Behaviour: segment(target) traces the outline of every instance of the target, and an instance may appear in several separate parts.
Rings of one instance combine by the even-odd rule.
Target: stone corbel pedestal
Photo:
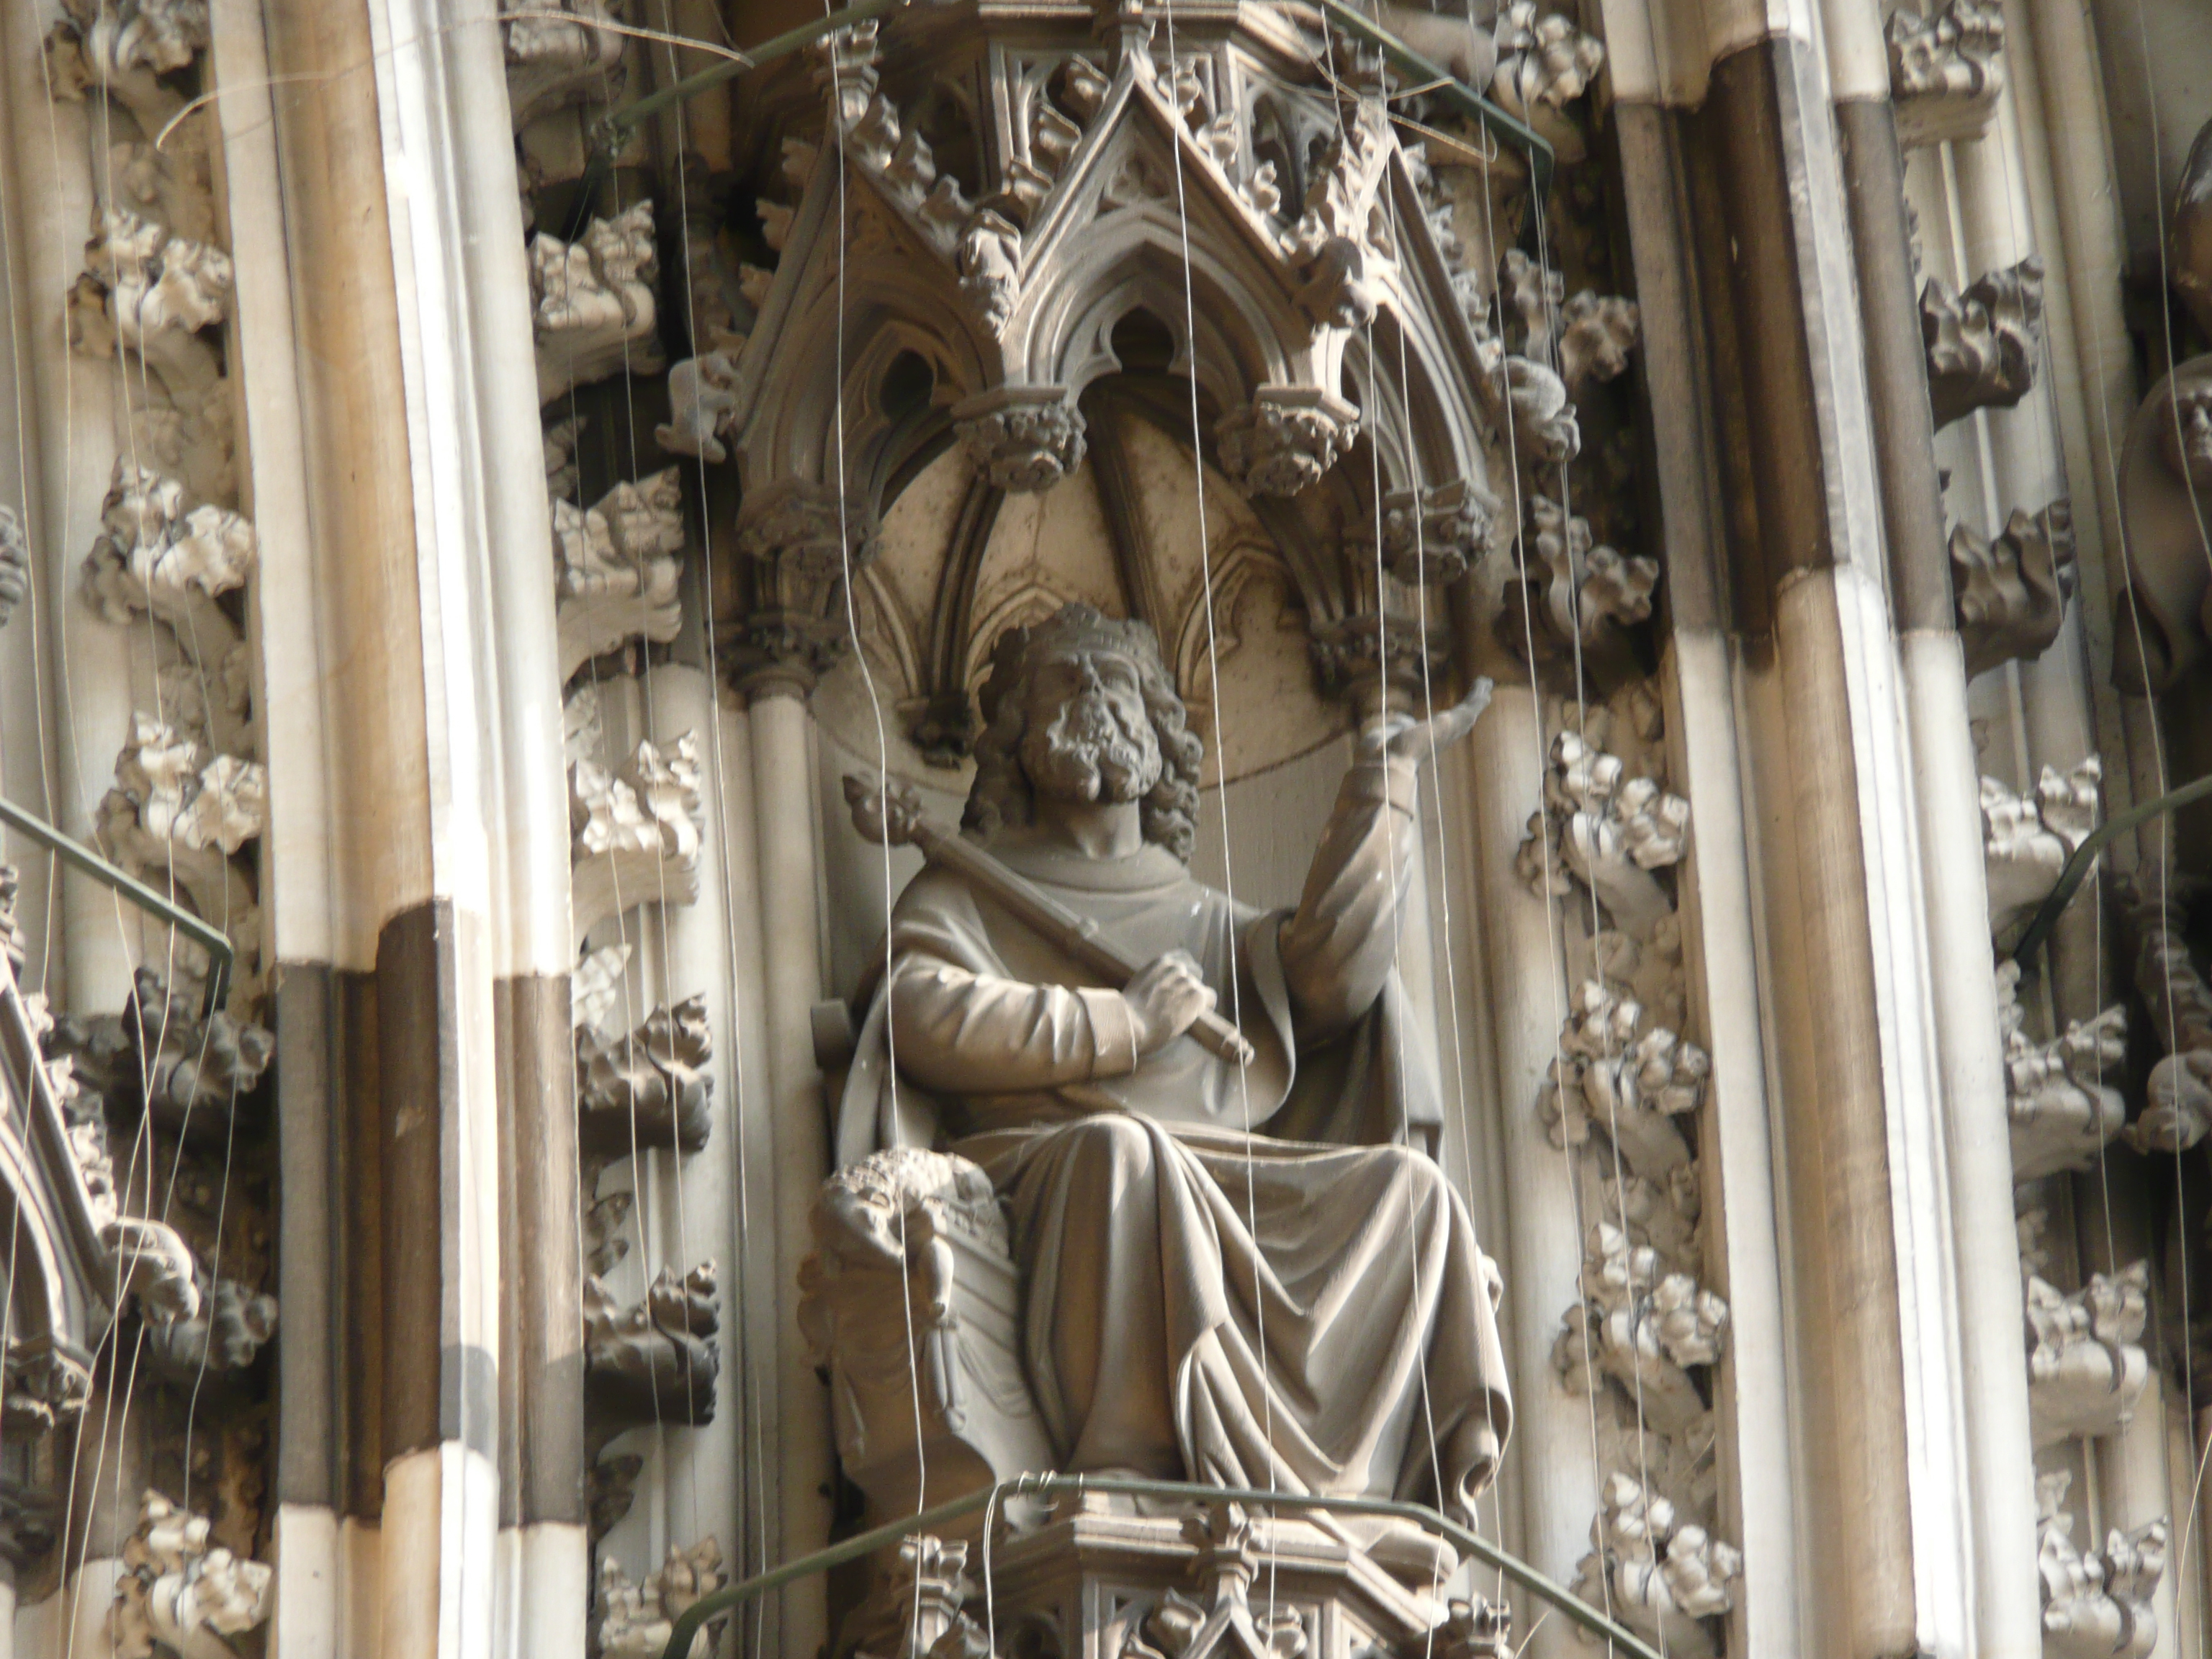
[[[1107,1513],[1095,1497],[1063,1509],[1036,1530],[989,1543],[989,1617],[999,1651],[1082,1659],[1417,1659],[1432,1646],[1438,1659],[1454,1652],[1443,1601],[1409,1590],[1354,1546],[1307,1519],[1257,1517],[1228,1503],[1184,1518]],[[974,1545],[952,1547],[951,1571],[924,1580],[925,1597],[917,1599],[911,1563],[902,1563],[852,1617],[836,1645],[840,1652],[882,1656],[908,1651],[907,1622],[921,1600],[956,1630],[985,1625],[984,1557]],[[934,1652],[961,1651],[941,1626]],[[986,1632],[978,1627],[965,1650],[976,1651]]]

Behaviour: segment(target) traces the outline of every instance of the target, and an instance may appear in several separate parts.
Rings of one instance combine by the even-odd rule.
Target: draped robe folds
[[[1394,964],[1395,915],[1419,845],[1413,766],[1396,761],[1357,764],[1347,775],[1295,913],[1261,913],[1199,883],[1159,847],[1108,861],[1008,831],[990,845],[1001,861],[1098,927],[1130,958],[1188,951],[1259,1053],[1241,1073],[1185,1036],[1141,1059],[1124,997],[959,876],[931,866],[906,888],[892,914],[890,995],[872,999],[839,1116],[840,1164],[891,1144],[940,1146],[980,1164],[1009,1205],[1024,1299],[1025,1366],[1062,1468],[1431,1502],[1465,1516],[1510,1425],[1510,1397],[1493,1308],[1498,1283],[1464,1204],[1431,1158],[1442,1115],[1431,1041],[1409,1012]]]

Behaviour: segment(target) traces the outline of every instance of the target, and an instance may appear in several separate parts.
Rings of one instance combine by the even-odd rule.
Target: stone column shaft
[[[83,240],[94,212],[92,102],[58,102],[47,97],[43,38],[48,15],[35,4],[15,3],[0,18],[0,120],[6,122],[11,315],[21,319],[21,356],[10,356],[25,381],[29,469],[19,507],[34,562],[43,568],[36,606],[24,605],[9,629],[11,649],[29,652],[34,627],[46,665],[42,696],[54,750],[52,778],[12,796],[76,839],[90,842],[98,804],[112,781],[116,755],[131,732],[134,629],[109,623],[82,598],[78,571],[100,531],[101,502],[126,434],[118,364],[75,354],[68,344],[62,300],[84,266]],[[58,926],[40,915],[62,958],[48,963],[46,988],[56,1005],[92,1012],[121,1007],[142,938],[156,939],[106,886],[71,870],[59,873]],[[28,843],[11,839],[9,855],[27,866],[46,858]],[[23,773],[47,769],[26,755]]]
[[[1522,1553],[1540,1570],[1571,1583],[1600,1498],[1590,1400],[1568,1392],[1551,1359],[1560,1311],[1576,1302],[1583,1249],[1570,1154],[1552,1146],[1538,1108],[1539,1090],[1555,1056],[1567,1006],[1563,942],[1554,907],[1530,893],[1515,872],[1515,859],[1532,805],[1541,799],[1546,750],[1540,710],[1530,687],[1502,686],[1468,741],[1482,945],[1492,993],[1489,1006],[1504,1155],[1514,1176],[1507,1194],[1506,1237],[1512,1273],[1500,1316],[1516,1382],[1513,1474],[1521,1497]],[[1580,1644],[1570,1631],[1548,1620],[1529,1649],[1537,1659],[1570,1659]]]
[[[1936,1042],[1948,1148],[1963,1379],[1973,1407],[1966,1419],[1975,1624],[1979,1651],[1991,1659],[2036,1659],[2041,1651],[2040,1589],[2036,1570],[2035,1497],[2006,1087],[1983,859],[1978,791],[1962,645],[1958,635],[1905,208],[1904,172],[1875,20],[1869,10],[1831,13],[1831,55],[1880,73],[1872,84],[1836,88],[1840,167],[1850,211],[1893,605],[1896,614],[1918,816]],[[1838,49],[1838,33],[1862,37]]]
[[[810,1206],[829,1166],[830,1137],[820,1075],[813,1055],[811,1010],[823,994],[818,931],[815,764],[810,750],[807,708],[789,681],[775,681],[754,694],[750,716],[758,860],[769,1115],[773,1152],[773,1209],[752,1215],[752,1225],[775,1229],[776,1276],[772,1294],[777,1310],[775,1391],[766,1421],[775,1446],[778,1559],[788,1560],[822,1547],[828,1538],[832,1462],[827,1403],[798,1323],[798,1265],[811,1249]],[[823,1585],[811,1579],[783,1593],[780,1652],[810,1653],[826,1633]]]
[[[1779,1322],[1743,1340],[1782,1342],[1800,1472],[1796,1492],[1751,1462],[1789,1437],[1739,1376],[1734,1429],[1746,1519],[1747,1627],[1786,1647],[1793,1613],[1806,1620],[1796,1639],[1856,1659],[1961,1649],[1970,1638],[1962,1387],[1949,1312],[1955,1306],[1916,802],[1895,632],[1886,590],[1879,468],[1830,80],[1833,64],[1802,12],[1726,3],[1707,10],[1702,42],[1643,7],[1608,30],[1636,103],[1680,103],[1679,157],[1667,156],[1662,119],[1622,109],[1623,153],[1650,152],[1629,191],[1642,301],[1655,331],[1647,369],[1667,407],[1711,410],[1703,446],[1662,427],[1662,471],[1680,720],[1698,813],[1686,916],[1693,997],[1711,999],[1716,1054],[1729,1047],[1717,1022],[1741,1018],[1742,985],[1754,984],[1772,1107],[1762,1137],[1752,1079],[1715,1077],[1726,1279],[1732,1297],[1773,1296]],[[1762,1201],[1747,1189],[1763,1138],[1772,1158],[1785,1280],[1760,1291]],[[1747,903],[1731,918],[1725,859],[1707,869],[1701,849],[1730,835],[1727,773],[1740,780]],[[1791,1512],[1802,1531],[1790,1555],[1761,1560],[1760,1517]],[[1666,240],[1670,210],[1692,253],[1680,258]],[[1762,973],[1747,980],[1747,921]],[[1717,826],[1698,797],[1717,793]]]

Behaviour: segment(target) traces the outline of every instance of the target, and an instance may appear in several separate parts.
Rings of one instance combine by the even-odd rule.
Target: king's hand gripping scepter
[[[886,781],[881,787],[859,775],[848,775],[842,784],[857,831],[872,844],[915,845],[929,862],[956,871],[1009,909],[1046,939],[1060,946],[1086,968],[1119,987],[1127,983],[1144,964],[1131,960],[1102,935],[1094,920],[1079,915],[1043,892],[980,848],[927,815],[914,787]],[[1257,1054],[1236,1025],[1214,1011],[1200,1014],[1188,1033],[1213,1054],[1234,1065],[1251,1064]]]

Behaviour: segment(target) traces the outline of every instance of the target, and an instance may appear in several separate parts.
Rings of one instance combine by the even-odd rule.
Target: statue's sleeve
[[[1393,758],[1357,763],[1347,773],[1312,863],[1297,908],[1281,930],[1281,959],[1302,1044],[1324,1041],[1357,1021],[1380,997],[1394,963],[1397,910],[1406,901],[1412,868],[1419,851],[1416,763]]]
[[[1118,989],[1029,984],[1003,973],[974,918],[972,902],[961,899],[939,907],[926,900],[911,905],[902,902],[893,936],[894,961],[889,1014],[898,1068],[923,1087],[955,1094],[1020,1091],[1128,1076],[1139,1064],[1136,1026],[1127,1002]]]

